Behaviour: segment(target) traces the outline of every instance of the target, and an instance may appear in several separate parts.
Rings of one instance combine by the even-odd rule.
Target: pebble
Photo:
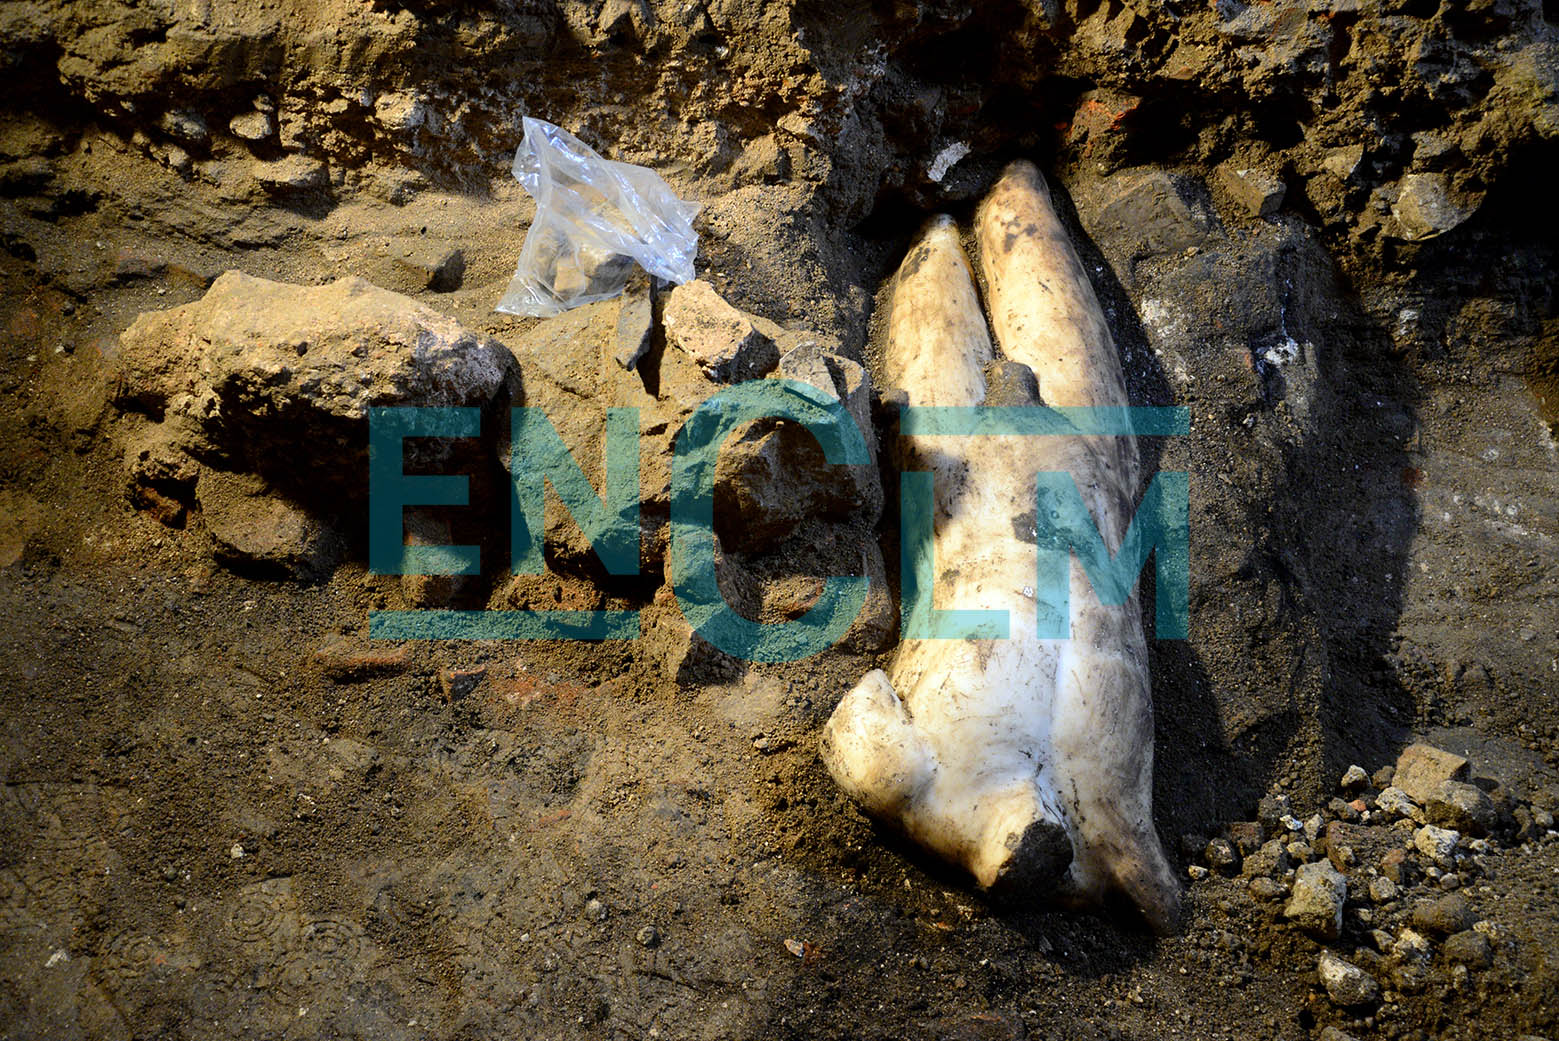
[[[1473,930],[1466,930],[1452,935],[1445,941],[1442,950],[1446,960],[1476,968],[1486,968],[1493,963],[1493,950],[1488,938],[1481,933]]]
[[[446,701],[453,701],[461,699],[472,693],[481,683],[487,672],[485,666],[473,669],[465,670],[446,668],[440,670],[439,677],[441,691]]]
[[[1258,822],[1270,832],[1277,830],[1283,818],[1291,816],[1291,807],[1287,797],[1279,794],[1264,796],[1258,805],[1257,816]]]
[[[1283,842],[1277,839],[1272,839],[1246,857],[1243,866],[1243,874],[1252,877],[1270,877],[1281,872],[1286,872],[1289,867],[1289,858]]]
[[[1361,968],[1329,951],[1322,951],[1318,963],[1318,975],[1330,998],[1334,1004],[1344,1007],[1354,1007],[1371,1003],[1379,999],[1379,987],[1375,980]]]
[[[1437,173],[1410,173],[1400,180],[1396,205],[1391,210],[1398,223],[1397,236],[1413,242],[1433,238],[1456,227],[1472,216],[1477,207],[1473,200],[1461,197],[1453,188],[1447,174]]]
[[[1282,898],[1286,892],[1284,886],[1271,877],[1262,876],[1253,879],[1249,884],[1249,891],[1255,899],[1267,901],[1275,901]]]
[[[599,922],[607,919],[609,913],[605,904],[597,898],[591,898],[586,903],[584,908],[586,916],[592,920]]]
[[[1421,989],[1427,978],[1432,955],[1432,948],[1427,938],[1411,928],[1402,930],[1392,947],[1392,955],[1397,962],[1392,971],[1393,980],[1399,989],[1412,992]]]
[[[1339,789],[1345,792],[1353,792],[1363,788],[1369,782],[1369,775],[1363,768],[1355,764],[1349,766],[1343,775],[1339,783]]]
[[[1412,920],[1416,927],[1429,932],[1447,935],[1471,929],[1475,919],[1470,905],[1463,895],[1451,894],[1432,901],[1420,903],[1413,909]]]
[[[1335,842],[1326,844],[1326,856],[1337,870],[1345,872],[1356,863],[1356,854],[1351,846]]]
[[[184,111],[171,111],[164,114],[160,122],[161,128],[168,134],[182,143],[199,147],[209,143],[209,130],[203,118],[195,113]]]
[[[251,168],[256,181],[266,190],[274,192],[299,191],[324,187],[328,182],[328,171],[323,161],[302,155],[293,155],[271,162],[256,161]]]
[[[1317,1041],[1358,1041],[1353,1035],[1349,1034],[1335,1027],[1329,1026],[1322,1030]]]
[[[1320,814],[1315,814],[1304,822],[1303,829],[1307,841],[1313,844],[1321,833],[1324,825],[1324,821]]]
[[[234,117],[229,123],[229,130],[238,138],[252,142],[261,142],[275,135],[276,127],[273,117],[268,113],[257,111],[250,111]]]
[[[661,939],[660,935],[654,926],[646,925],[637,932],[636,938],[640,945],[649,948],[653,948],[659,945]]]
[[[466,267],[464,252],[460,248],[434,242],[422,242],[414,239],[402,246],[395,259],[397,264],[425,288],[441,293],[457,291],[462,286]]]
[[[1400,891],[1395,883],[1383,874],[1369,880],[1369,899],[1377,904],[1388,904],[1396,899]]]
[[[1377,876],[1369,883],[1369,894],[1372,901],[1377,904],[1389,903],[1397,898],[1399,890],[1397,884],[1385,876]]]
[[[1303,864],[1297,872],[1291,896],[1284,912],[1286,918],[1313,935],[1326,939],[1336,939],[1341,933],[1344,905],[1346,898],[1346,880],[1327,861]]]
[[[1229,824],[1228,831],[1230,840],[1241,854],[1248,854],[1259,848],[1265,840],[1265,836],[1261,824],[1255,821],[1240,821]]]
[[[1286,849],[1290,859],[1296,863],[1305,863],[1312,859],[1314,853],[1313,849],[1308,843],[1297,840],[1288,844]]]
[[[629,286],[620,304],[615,332],[614,360],[625,370],[632,371],[651,348],[654,325],[653,310],[653,285],[649,277],[630,277]]]
[[[1234,846],[1229,840],[1222,838],[1215,838],[1208,843],[1204,852],[1205,859],[1209,867],[1222,872],[1233,872],[1239,865],[1239,856]]]
[[[1286,192],[1286,187],[1282,179],[1272,172],[1264,169],[1241,167],[1231,162],[1225,162],[1217,167],[1216,174],[1219,182],[1236,202],[1252,216],[1270,216],[1280,208]]]

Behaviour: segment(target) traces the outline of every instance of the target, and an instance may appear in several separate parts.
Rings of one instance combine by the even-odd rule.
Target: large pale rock
[[[1394,233],[1397,237],[1411,241],[1420,241],[1436,237],[1458,227],[1476,212],[1477,202],[1454,190],[1445,174],[1438,173],[1411,173],[1401,179],[1396,203],[1391,211],[1395,221]]]
[[[216,452],[233,458],[277,462],[318,473],[321,468],[345,468],[358,482],[366,483],[367,412],[377,406],[487,406],[509,388],[516,367],[502,343],[467,330],[454,319],[353,276],[316,287],[279,283],[231,271],[220,276],[201,300],[174,309],[140,315],[121,338],[120,401],[158,416],[171,412],[191,419]]]
[[[1455,855],[1460,843],[1460,836],[1457,831],[1429,825],[1425,825],[1414,832],[1413,840],[1414,846],[1418,851],[1441,867],[1447,869],[1454,867]]]
[[[1441,783],[1447,781],[1466,781],[1469,765],[1465,758],[1424,743],[1418,742],[1407,747],[1399,756],[1392,784],[1422,806],[1435,794]]]

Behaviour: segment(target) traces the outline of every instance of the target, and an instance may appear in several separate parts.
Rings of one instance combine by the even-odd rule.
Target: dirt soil
[[[192,0],[15,0],[0,7],[0,242],[0,1038],[1559,1038],[1559,352],[1551,172],[1559,161],[1559,14],[1549,1],[1354,0],[737,3],[726,0]],[[1190,639],[1153,641],[1157,825],[1188,887],[1182,931],[1157,939],[1128,913],[1067,913],[1035,897],[1001,905],[864,818],[830,781],[816,754],[820,728],[843,692],[893,653],[892,625],[795,664],[743,665],[677,641],[658,555],[638,578],[609,579],[552,545],[558,580],[541,593],[507,582],[505,497],[488,495],[449,523],[480,529],[484,574],[454,591],[368,573],[363,472],[325,466],[306,451],[271,453],[265,473],[345,547],[330,567],[298,571],[232,548],[213,509],[145,476],[130,448],[155,419],[122,397],[121,336],[139,314],[199,300],[224,270],[315,286],[352,274],[414,298],[507,346],[531,398],[598,410],[592,359],[610,356],[616,301],[546,321],[494,314],[535,207],[508,173],[525,114],[565,126],[608,157],[650,166],[701,209],[699,272],[731,303],[871,367],[891,274],[918,224],[937,210],[965,218],[1006,160],[1029,157],[1047,172],[1123,352],[1134,404],[1188,406],[1191,435],[1143,442],[1148,462],[1191,474]],[[367,639],[370,609],[432,605],[448,604],[642,607],[654,630],[639,641],[387,642]],[[783,540],[729,555],[758,615],[782,616],[865,543],[898,560],[896,487],[887,473],[884,514],[804,519]],[[1488,812],[1442,857],[1381,803],[1400,751],[1416,738],[1463,757]],[[1305,931],[1287,904],[1304,860],[1337,865],[1348,887],[1338,935]],[[1377,990],[1350,1003],[1317,974],[1323,950],[1362,968]],[[1470,907],[1459,925],[1430,924],[1429,904],[1455,891]],[[1355,763],[1370,779],[1338,790]]]

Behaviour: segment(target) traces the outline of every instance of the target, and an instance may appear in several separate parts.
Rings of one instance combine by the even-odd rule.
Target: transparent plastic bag
[[[697,237],[691,223],[700,206],[680,200],[657,174],[647,168],[604,159],[567,131],[528,116],[523,120],[524,136],[514,160],[513,175],[536,200],[537,213],[524,241],[516,273],[496,310],[517,315],[550,316],[579,305],[616,296],[622,291],[635,261],[650,274],[679,285],[694,278]]]

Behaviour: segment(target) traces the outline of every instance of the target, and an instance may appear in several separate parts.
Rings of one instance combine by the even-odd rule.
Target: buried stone
[[[124,414],[125,459],[132,500],[171,526],[180,526],[197,507],[216,558],[232,566],[313,579],[329,574],[343,548],[324,520],[365,497],[369,409],[409,403],[488,409],[518,386],[515,362],[503,344],[464,329],[457,321],[405,297],[352,277],[322,286],[288,285],[229,271],[198,302],[140,315],[120,339],[114,402]],[[442,459],[449,445],[423,441],[416,454],[420,460]]]
[[[1303,864],[1297,871],[1291,896],[1284,913],[1287,918],[1308,932],[1323,939],[1335,939],[1341,935],[1344,905],[1347,890],[1345,878],[1326,861]]]

